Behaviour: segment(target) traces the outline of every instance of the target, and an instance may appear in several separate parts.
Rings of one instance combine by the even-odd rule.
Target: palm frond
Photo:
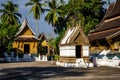
[[[2,13],[6,11],[4,9],[0,9],[0,13]]]
[[[5,23],[6,24],[10,25],[11,23],[13,25],[15,22],[15,25],[18,19],[14,17],[16,16],[21,18],[21,16],[18,12],[18,5],[17,4],[13,4],[12,1],[9,1],[5,4],[1,4],[1,5],[3,8],[4,9],[0,9],[0,13],[2,13],[1,16],[1,21]]]
[[[16,15],[21,18],[22,18],[22,15],[18,13],[13,13]]]
[[[27,3],[26,2],[25,6],[32,6],[34,4],[31,2]]]

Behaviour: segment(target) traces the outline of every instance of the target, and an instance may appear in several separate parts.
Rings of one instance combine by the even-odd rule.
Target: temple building
[[[93,50],[95,50],[95,47],[100,47],[98,48],[102,50],[104,49],[108,49],[120,51],[120,8],[119,10],[120,6],[120,0],[116,0],[116,2],[109,5],[109,6],[103,19],[96,27],[96,29],[95,29],[89,33],[88,37],[92,47],[90,48]]]
[[[38,44],[39,46],[38,50],[41,56],[46,56],[44,55],[48,56],[49,55],[50,57],[50,46],[46,37],[44,34],[45,33],[41,33],[38,37],[40,40]]]
[[[73,28],[69,28],[66,32],[64,36],[60,42],[60,55],[59,62],[60,62],[75,63],[76,61],[76,59],[81,59],[79,58],[86,60],[90,59],[89,58],[89,40],[88,40],[86,35],[84,33],[80,27],[71,27]]]
[[[39,53],[45,55],[49,54],[49,47],[47,39],[46,39],[44,34],[42,33],[37,37],[36,35],[29,25],[27,19],[25,19],[22,24],[17,34],[16,35],[16,36],[13,43],[13,47],[15,50],[16,54],[19,54],[17,55],[22,54],[27,54],[25,53],[29,54],[36,55]],[[44,52],[42,53],[39,52],[42,51],[38,48],[41,47],[41,46],[45,48]]]

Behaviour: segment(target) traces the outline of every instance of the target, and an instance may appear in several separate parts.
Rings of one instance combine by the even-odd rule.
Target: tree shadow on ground
[[[69,77],[73,76],[71,77],[80,76],[84,76],[86,72],[79,68],[70,68],[56,67],[19,67],[21,68],[16,68],[2,69],[0,71],[0,80],[40,80],[52,78],[63,77]]]

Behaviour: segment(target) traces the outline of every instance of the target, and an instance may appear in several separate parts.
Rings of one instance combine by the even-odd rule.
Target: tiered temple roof
[[[100,40],[105,39],[109,36],[113,35],[114,33],[114,35],[118,32],[120,31],[120,0],[118,0],[114,3],[110,4],[110,6],[109,6],[103,19],[96,27],[96,29],[89,33],[88,37],[90,41],[91,42],[96,40]]]
[[[25,19],[22,24],[19,31],[18,31],[18,33],[16,34],[16,38],[14,39],[15,41],[39,41],[40,39],[36,37],[36,35],[35,35],[34,31],[31,28],[28,23],[27,19]],[[28,33],[27,31],[29,31]],[[27,32],[27,33],[26,33]]]

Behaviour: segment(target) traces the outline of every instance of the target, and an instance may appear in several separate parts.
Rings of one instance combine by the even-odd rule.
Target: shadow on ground
[[[14,63],[0,63],[0,80],[120,80],[120,68],[105,67],[101,67],[85,68],[69,68],[59,67],[50,62],[16,62]]]
[[[0,70],[0,80],[39,80],[52,78],[61,77],[65,77],[74,76],[72,77],[77,76],[81,76],[85,75],[86,72],[78,70],[80,68],[74,68],[76,69],[71,68],[73,69],[69,68],[57,67],[20,67],[22,68],[17,68],[3,69]]]

